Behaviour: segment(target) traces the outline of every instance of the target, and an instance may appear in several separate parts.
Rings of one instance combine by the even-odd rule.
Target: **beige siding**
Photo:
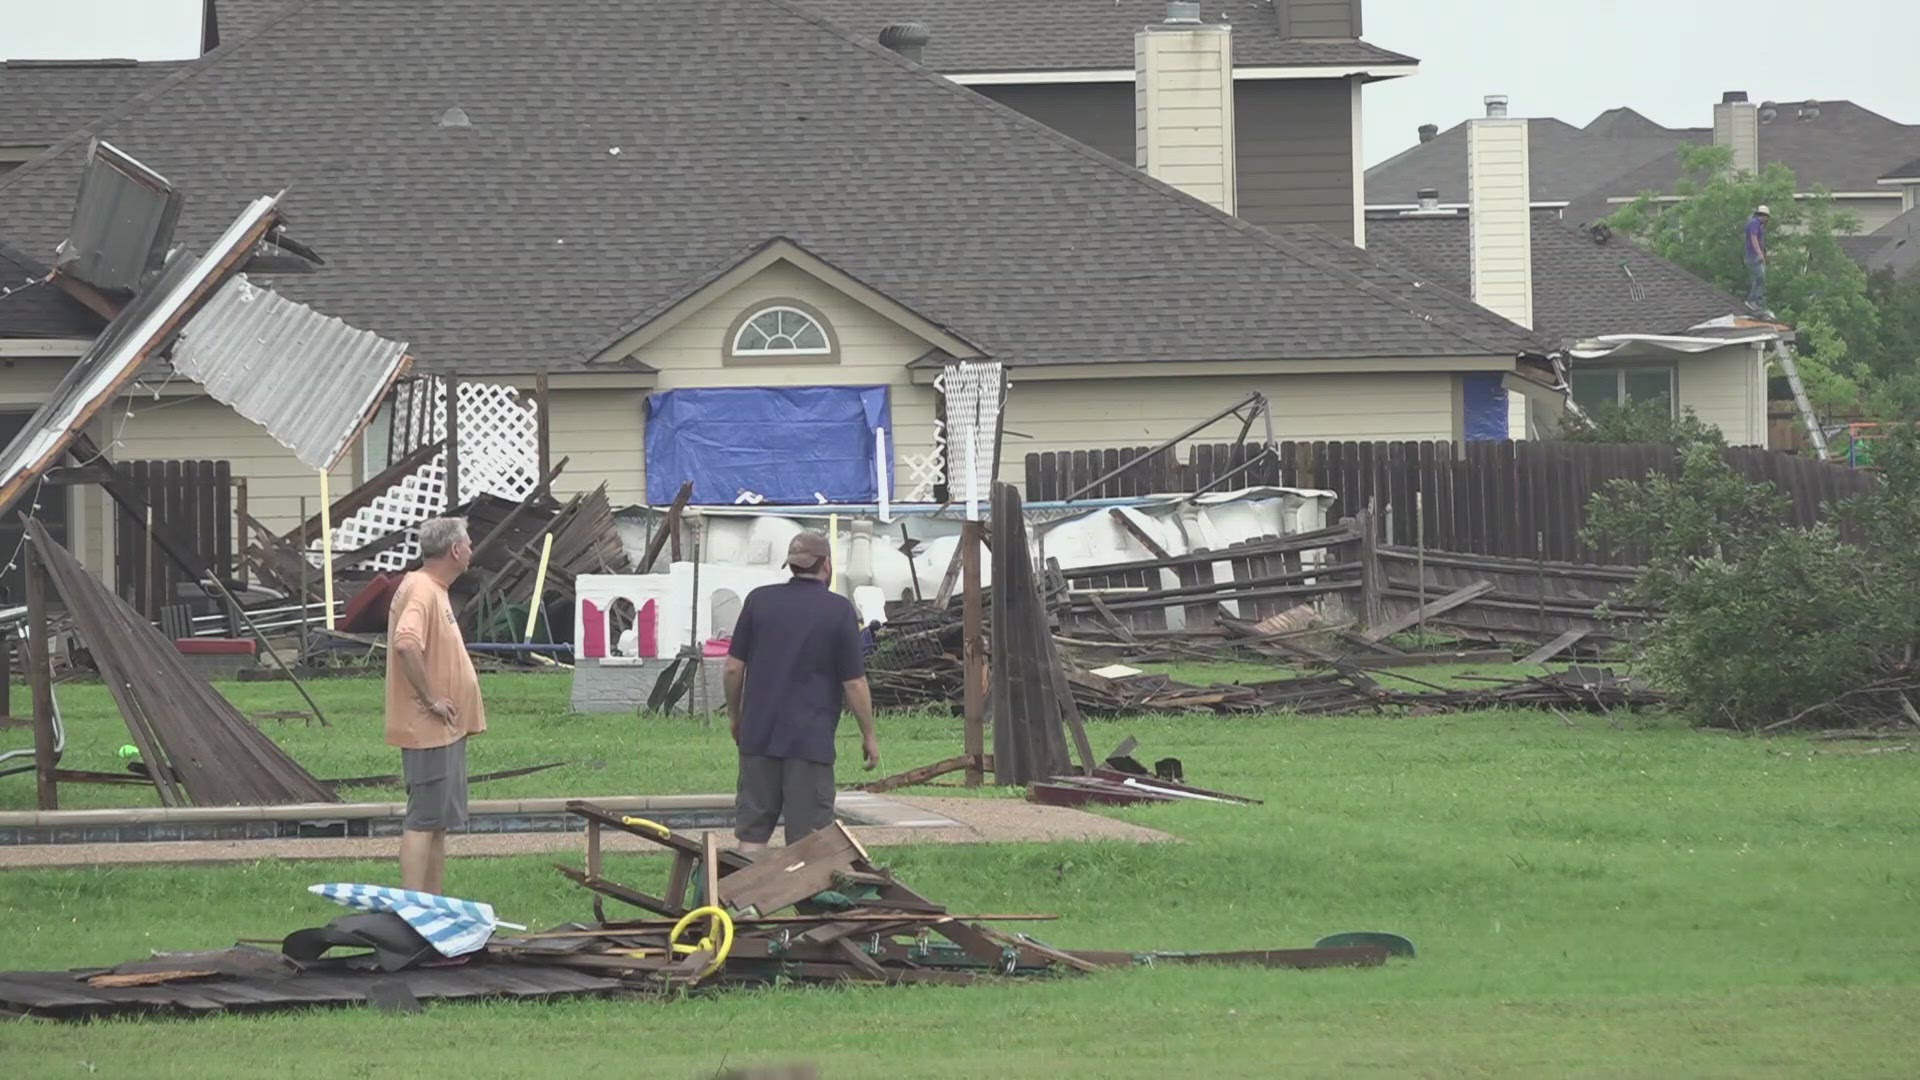
[[[1215,26],[1178,29],[1150,27],[1136,34],[1136,165],[1154,177],[1231,214],[1237,211],[1231,33]]]
[[[554,485],[560,494],[586,491],[606,482],[609,498],[614,508],[645,502],[643,465],[645,389],[588,390],[555,390],[551,391],[550,453],[554,462],[566,457],[568,465]]]
[[[1901,200],[1892,198],[1866,199],[1835,198],[1836,208],[1852,212],[1859,218],[1861,225],[1858,235],[1869,234],[1901,214],[1903,204]]]
[[[1001,476],[1018,481],[1024,477],[1025,455],[1033,452],[1150,445],[1173,436],[1256,391],[1266,394],[1273,410],[1274,436],[1280,440],[1380,439],[1429,440],[1455,438],[1453,375],[1436,373],[1266,376],[1252,378],[1227,376],[1174,379],[1117,378],[1109,380],[1041,383],[1015,381],[1009,397],[1006,429],[1035,436],[1030,439],[1008,435],[1003,444]],[[1198,434],[1194,442],[1232,441],[1238,424],[1226,420]],[[1253,437],[1264,437],[1264,429],[1256,424]]]
[[[155,459],[213,459],[230,461],[234,477],[246,477],[249,514],[270,528],[287,531],[300,521],[300,498],[306,496],[308,513],[318,512],[320,491],[318,472],[307,467],[257,425],[208,397],[133,401],[133,414],[117,437],[121,445],[115,456],[124,460]],[[330,495],[336,499],[355,486],[355,463],[351,454],[331,472]]]
[[[1763,356],[1748,346],[1732,346],[1682,358],[1677,364],[1675,394],[1679,408],[1692,410],[1700,419],[1719,428],[1731,445],[1767,445],[1766,410],[1766,373]]]
[[[1477,118],[1469,122],[1469,201],[1474,209],[1470,222],[1470,267],[1471,295],[1479,304],[1523,326],[1532,326],[1532,271],[1528,125],[1525,119]]]

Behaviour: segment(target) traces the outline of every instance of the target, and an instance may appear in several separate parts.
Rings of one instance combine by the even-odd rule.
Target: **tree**
[[[1668,399],[1663,396],[1651,401],[1601,402],[1580,416],[1569,414],[1563,420],[1557,437],[1563,441],[1588,443],[1658,444],[1681,448],[1694,445],[1725,446],[1724,436],[1717,427],[1700,420],[1690,408],[1676,417]]]
[[[1732,169],[1730,150],[1717,146],[1681,148],[1683,173],[1669,202],[1647,192],[1608,220],[1610,227],[1641,240],[1656,253],[1737,294],[1745,293],[1747,278],[1743,253],[1743,224],[1757,205],[1767,204],[1772,212],[1768,235],[1768,304],[1778,317],[1798,329],[1802,376],[1814,401],[1829,406],[1856,404],[1866,383],[1885,376],[1879,311],[1869,294],[1867,276],[1839,245],[1838,237],[1859,232],[1858,216],[1835,207],[1831,194],[1820,187],[1798,199],[1793,171],[1775,161],[1756,174]]]

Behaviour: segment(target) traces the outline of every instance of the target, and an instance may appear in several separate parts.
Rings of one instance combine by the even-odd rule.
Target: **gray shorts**
[[[770,839],[776,823],[784,814],[786,843],[790,844],[833,823],[835,795],[833,766],[795,758],[783,758],[741,754],[736,799],[736,838],[744,842],[765,843]]]
[[[408,796],[403,828],[409,831],[441,831],[465,826],[468,816],[468,784],[466,738],[462,738],[448,745],[429,749],[402,748],[403,775]]]

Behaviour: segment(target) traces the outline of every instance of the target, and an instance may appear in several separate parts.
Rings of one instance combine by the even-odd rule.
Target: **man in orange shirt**
[[[385,712],[386,742],[400,748],[408,798],[400,851],[403,888],[438,894],[443,890],[446,831],[467,821],[466,736],[485,731],[486,723],[476,673],[450,602],[449,587],[469,566],[473,549],[464,518],[442,517],[426,521],[419,528],[422,568],[406,575],[396,591],[390,607]]]

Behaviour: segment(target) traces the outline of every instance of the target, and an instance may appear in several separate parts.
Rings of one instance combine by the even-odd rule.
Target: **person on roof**
[[[1770,220],[1770,209],[1763,204],[1757,207],[1746,223],[1744,229],[1743,252],[1749,279],[1749,287],[1745,305],[1751,313],[1761,314],[1766,312],[1766,283],[1767,277],[1766,228]]]

